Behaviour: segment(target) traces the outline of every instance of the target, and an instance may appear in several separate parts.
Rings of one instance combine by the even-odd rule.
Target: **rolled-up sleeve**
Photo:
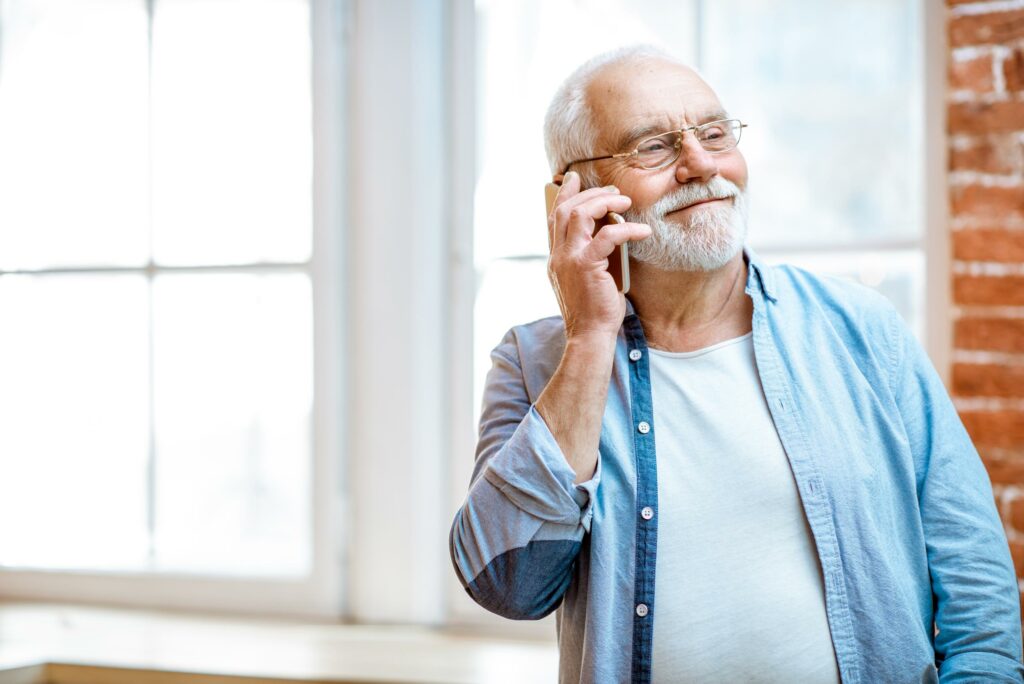
[[[546,424],[529,399],[513,330],[492,353],[492,367],[486,378],[474,472],[466,500],[455,516],[450,535],[450,549],[454,568],[468,594],[485,609],[512,619],[540,619],[558,607],[571,580],[574,563],[591,522],[593,503],[601,472],[600,457],[595,475],[587,482],[574,484],[575,476]]]
[[[895,313],[891,329],[894,342],[893,385],[905,429],[917,462],[920,504],[935,610],[935,651],[941,682],[1022,682],[1020,602],[1017,579],[987,473],[941,381],[921,347]]]

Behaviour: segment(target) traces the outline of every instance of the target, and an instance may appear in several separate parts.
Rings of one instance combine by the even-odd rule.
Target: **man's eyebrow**
[[[667,132],[662,125],[638,124],[625,131],[618,139],[615,146],[615,150],[623,150],[628,146],[645,138]],[[698,125],[718,120],[728,119],[729,115],[723,110],[716,110],[703,114],[696,119]]]

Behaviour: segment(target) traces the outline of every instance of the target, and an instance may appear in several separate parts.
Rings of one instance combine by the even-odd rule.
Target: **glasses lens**
[[[742,129],[739,120],[726,120],[707,124],[696,131],[698,138],[704,149],[713,152],[719,152],[731,149],[738,144],[740,133]]]
[[[674,133],[669,133],[647,139],[638,144],[636,153],[637,161],[642,168],[651,169],[667,165],[678,157],[679,149],[679,142],[678,135]]]

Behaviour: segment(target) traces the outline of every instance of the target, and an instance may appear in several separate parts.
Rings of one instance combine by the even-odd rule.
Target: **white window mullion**
[[[154,172],[153,154],[154,150],[153,101],[153,38],[154,0],[145,0],[146,24],[146,118],[147,140],[146,158],[147,218],[146,230],[147,236],[147,330],[148,382],[148,409],[149,431],[146,480],[146,493],[147,565],[152,568],[157,560],[156,538],[157,452],[155,426],[156,422],[154,385],[155,369],[154,273],[153,251],[154,233],[154,186],[153,182]]]
[[[444,618],[443,591],[447,552],[442,518],[447,464],[447,329],[446,292],[448,258],[445,191],[450,159],[445,116],[448,104],[444,61],[447,5],[443,0],[380,2],[365,0],[354,5],[352,37],[350,169],[348,340],[349,394],[345,405],[350,427],[347,441],[350,506],[348,615],[362,621],[437,623]]]
[[[946,67],[948,55],[945,8],[938,3],[922,2],[918,18],[923,39],[919,53],[922,74],[920,80],[922,91],[918,113],[922,120],[922,154],[916,171],[923,188],[921,195],[924,230],[923,241],[926,258],[925,339],[926,349],[942,380],[949,388],[953,345],[952,332],[951,251],[946,173],[948,168],[946,126]]]
[[[344,564],[350,537],[344,518],[347,462],[350,456],[344,448],[349,422],[345,408],[348,351],[345,288],[348,278],[345,210],[349,199],[345,152],[347,112],[347,50],[350,29],[345,0],[311,0],[313,111],[313,256],[312,260],[314,336],[314,404],[313,427],[314,457],[313,478],[313,571],[311,579],[311,606],[317,614],[336,617],[345,615]]]

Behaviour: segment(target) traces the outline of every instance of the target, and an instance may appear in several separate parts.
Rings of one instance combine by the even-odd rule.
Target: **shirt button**
[[[645,520],[651,520],[654,516],[654,512],[653,508],[649,507],[644,507],[641,511],[641,517]]]
[[[651,427],[649,423],[645,421],[641,421],[637,426],[638,430],[641,434],[646,434],[650,432]]]
[[[641,603],[636,606],[636,614],[640,617],[644,617],[648,615],[649,610],[646,604]]]
[[[637,361],[641,359],[642,355],[641,350],[637,349],[632,349],[629,353],[629,359],[632,361]]]

